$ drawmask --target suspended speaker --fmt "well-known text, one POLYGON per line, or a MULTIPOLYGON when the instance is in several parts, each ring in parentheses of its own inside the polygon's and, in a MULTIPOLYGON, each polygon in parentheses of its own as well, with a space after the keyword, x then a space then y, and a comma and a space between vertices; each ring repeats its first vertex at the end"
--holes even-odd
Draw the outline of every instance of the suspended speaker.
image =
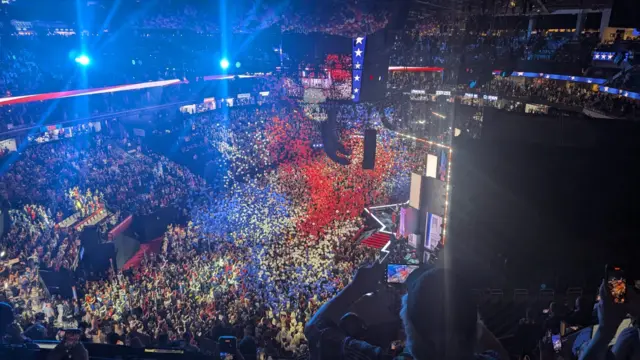
POLYGON ((345 166, 350 164, 350 159, 347 157, 350 155, 350 151, 344 147, 338 138, 336 132, 336 123, 337 109, 333 108, 328 111, 328 119, 320 124, 320 128, 324 150, 330 159, 339 164, 345 166))
POLYGON ((365 129, 364 144, 363 169, 374 169, 375 164, 376 146, 377 131, 373 129, 365 129))

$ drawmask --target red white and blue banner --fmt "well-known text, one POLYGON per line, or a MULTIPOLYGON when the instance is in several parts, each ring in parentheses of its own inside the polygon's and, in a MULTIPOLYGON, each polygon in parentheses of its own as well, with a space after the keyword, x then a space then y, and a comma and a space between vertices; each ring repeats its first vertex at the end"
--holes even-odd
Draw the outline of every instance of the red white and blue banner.
POLYGON ((364 63, 365 50, 366 44, 366 35, 361 37, 357 37, 353 39, 352 56, 352 100, 355 102, 359 102, 361 90, 362 75, 364 63))

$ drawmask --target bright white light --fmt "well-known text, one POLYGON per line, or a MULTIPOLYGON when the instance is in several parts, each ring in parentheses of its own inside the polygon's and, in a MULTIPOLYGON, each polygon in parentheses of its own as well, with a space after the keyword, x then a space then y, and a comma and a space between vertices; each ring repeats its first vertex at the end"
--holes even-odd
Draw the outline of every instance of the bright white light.
POLYGON ((85 66, 89 65, 91 61, 89 57, 85 55, 81 55, 75 58, 75 62, 79 63, 80 65, 85 66))
POLYGON ((229 61, 227 59, 223 59, 220 61, 220 65, 222 69, 227 69, 229 66, 229 61))
POLYGON ((2 258, 6 255, 5 251, 1 251, 3 252, 0 252, 0 258, 2 258))

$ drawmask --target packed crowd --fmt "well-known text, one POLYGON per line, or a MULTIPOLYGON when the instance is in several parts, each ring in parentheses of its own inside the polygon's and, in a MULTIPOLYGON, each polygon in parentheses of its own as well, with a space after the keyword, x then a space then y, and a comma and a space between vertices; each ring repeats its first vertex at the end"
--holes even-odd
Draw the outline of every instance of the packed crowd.
POLYGON ((391 65, 404 66, 445 66, 455 68, 460 64, 469 65, 481 63, 491 63, 501 59, 522 58, 533 50, 529 49, 535 44, 536 38, 528 38, 526 32, 516 32, 504 34, 473 34, 461 32, 452 26, 439 25, 429 31, 411 32, 396 37, 391 58, 391 65))
POLYGON ((522 83, 507 79, 496 79, 485 85, 482 90, 510 97, 523 98, 527 98, 533 101, 538 100, 550 104, 559 104, 576 108, 587 108, 596 110, 605 114, 633 119, 640 109, 640 105, 637 100, 632 99, 622 96, 599 92, 594 92, 591 86, 587 86, 578 84, 561 84, 557 82, 541 79, 530 82, 522 83))
MULTIPOLYGON (((81 327, 83 340, 116 345, 178 347, 188 351, 216 352, 215 341, 224 334, 238 337, 240 352, 252 359, 258 352, 274 358, 304 355, 323 347, 329 353, 339 348, 335 360, 349 353, 381 352, 340 334, 325 338, 328 324, 322 317, 357 287, 358 296, 375 292, 381 273, 375 266, 356 272, 357 267, 374 262, 375 251, 354 244, 353 237, 364 224, 359 214, 365 206, 407 196, 410 172, 420 172, 425 152, 437 153, 436 147, 402 139, 383 129, 382 122, 399 123, 405 116, 431 118, 435 108, 407 105, 376 109, 365 104, 342 106, 333 104, 313 106, 313 112, 323 114, 336 109, 341 141, 351 150, 350 165, 340 167, 313 146, 320 142, 318 128, 322 118, 308 119, 308 109, 283 99, 265 104, 255 104, 179 118, 176 128, 158 130, 159 147, 129 136, 118 124, 106 125, 102 134, 31 146, 3 158, 0 193, 10 206, 11 225, 0 242, 1 258, 18 259, 19 269, 4 265, 0 274, 4 279, 5 297, 15 305, 26 338, 51 339, 58 335, 58 328, 81 327), (39 282, 38 269, 57 271, 74 270, 79 259, 79 229, 59 226, 64 219, 79 212, 82 218, 105 207, 118 214, 146 214, 173 205, 190 218, 187 224, 171 224, 165 232, 160 253, 148 252, 139 267, 123 271, 111 268, 102 280, 78 283, 79 298, 50 297, 39 282), (364 122, 380 130, 375 170, 362 171, 363 144, 358 135, 364 122), (220 183, 203 181, 216 177, 220 183), (323 344, 329 338, 336 343, 323 344)), ((471 61, 490 61, 503 56, 525 56, 528 47, 517 37, 486 37, 458 43, 432 29, 420 29, 420 58, 409 58, 422 64, 449 64, 467 61, 457 56, 462 50, 471 61)), ((276 15, 267 12, 266 19, 257 16, 266 5, 252 4, 253 15, 239 29, 268 27, 279 21, 285 31, 351 34, 383 28, 387 21, 384 11, 362 12, 349 2, 339 5, 343 12, 328 18, 303 12, 294 17, 272 21, 276 15)), ((443 328, 444 284, 438 280, 423 287, 438 295, 414 300, 419 287, 412 288, 403 305, 402 317, 407 338, 405 349, 415 355, 429 351, 419 346, 415 332, 433 333, 443 328), (416 317, 416 301, 432 312, 427 320, 416 317)), ((561 87, 544 80, 522 85, 510 80, 493 80, 485 89, 512 97, 532 96, 573 105, 602 100, 611 111, 622 106, 581 87, 561 87)), ((452 337, 462 336, 460 349, 452 349, 436 341, 435 359, 447 352, 473 352, 476 341, 485 345, 480 349, 499 351, 490 358, 502 358, 501 348, 482 324, 465 291, 461 290, 454 295, 456 315, 452 337)), ((29 64, 29 53, 6 53, 3 91, 15 94, 39 88, 43 82, 37 68, 29 64), (20 74, 36 80, 25 84, 20 74)), ((192 25, 196 31, 220 30, 194 8, 183 9, 181 4, 166 2, 168 14, 143 20, 141 27, 179 28, 192 25)), ((304 98, 304 88, 290 79, 281 79, 254 87, 304 98)), ((401 89, 428 81, 437 89, 442 79, 424 77, 416 81, 405 74, 393 74, 392 83, 401 89)), ((403 242, 389 260, 416 263, 417 255, 403 242)), ((14 112, 22 125, 38 121, 29 105, 14 112)), ((430 130, 428 135, 440 140, 451 135, 450 127, 436 133, 430 130)), ((10 329, 11 341, 25 341, 19 328, 10 329)), ((104 98, 107 111, 113 111, 114 98, 104 98)), ((125 96, 124 104, 141 105, 125 96)), ((149 100, 153 92, 138 93, 149 100)), ((318 7, 336 5, 332 1, 318 7)))
POLYGON ((541 31, 529 34, 526 29, 471 31, 462 31, 464 21, 446 17, 431 16, 419 20, 415 26, 400 34, 396 35, 391 56, 391 65, 402 66, 446 66, 455 68, 459 65, 472 66, 506 60, 512 61, 521 60, 552 61, 558 63, 578 63, 584 68, 590 63, 591 53, 598 43, 598 37, 589 33, 581 34, 576 40, 572 34, 541 31))
MULTIPOLYGON (((115 210, 132 213, 149 213, 158 208, 181 202, 192 190, 201 187, 203 182, 186 169, 158 155, 145 156, 139 153, 129 154, 102 134, 91 137, 49 143, 26 148, 21 155, 2 176, 2 196, 13 205, 30 204, 38 204, 50 208, 52 212, 66 211, 65 191, 79 186, 81 193, 92 189, 99 190, 104 196, 104 201, 115 210)), ((128 143, 127 138, 122 138, 123 146, 128 143)), ((4 160, 10 163, 14 159, 10 157, 4 160)))
POLYGON ((72 229, 57 229, 56 221, 50 209, 39 205, 26 205, 20 210, 8 210, 12 225, 3 238, 0 246, 7 259, 17 259, 33 267, 39 267, 58 270, 62 268, 70 270, 76 264, 79 247, 77 232, 72 229))
POLYGON ((548 103, 555 104, 561 104, 574 107, 581 107, 591 102, 595 94, 589 87, 577 84, 572 84, 569 86, 553 81, 542 79, 536 79, 535 81, 523 83, 517 82, 510 79, 495 79, 482 87, 485 91, 511 97, 525 97, 533 99, 539 99, 548 103))
MULTIPOLYGON (((225 109, 184 118, 174 146, 165 142, 163 152, 176 155, 174 161, 155 153, 153 147, 115 132, 115 123, 104 127, 102 134, 26 147, 19 156, 6 158, 8 171, 3 175, 3 195, 14 206, 25 206, 12 212, 14 220, 3 244, 10 257, 18 257, 33 268, 72 269, 78 254, 78 237, 74 229, 62 229, 55 225, 75 211, 87 213, 102 206, 125 213, 145 214, 170 204, 176 205, 192 218, 189 224, 168 227, 161 254, 149 254, 139 268, 117 273, 112 271, 102 282, 89 282, 79 292, 87 295, 78 302, 47 297, 37 282, 30 281, 31 272, 13 273, 10 283, 12 299, 18 300, 23 311, 23 325, 42 325, 41 338, 52 338, 60 325, 70 323, 86 328, 86 336, 96 342, 167 345, 177 340, 204 349, 221 334, 251 335, 264 351, 274 356, 305 353, 307 344, 302 326, 320 305, 344 287, 359 264, 373 260, 374 252, 354 245, 351 239, 362 224, 359 215, 366 204, 379 202, 408 186, 409 170, 421 162, 417 152, 406 158, 407 148, 416 145, 386 134, 381 139, 390 146, 378 152, 376 170, 365 172, 361 169, 362 143, 347 134, 363 125, 355 119, 373 114, 366 106, 338 106, 338 119, 345 134, 345 142, 353 151, 353 165, 342 168, 311 147, 319 138, 316 121, 303 118, 296 102, 284 101, 274 104, 225 109), (203 156, 221 168, 223 193, 206 191, 204 181, 176 162, 184 159, 203 156), (34 310, 44 308, 45 317, 34 310), (80 310, 67 310, 77 303, 80 310), (129 153, 121 148, 138 150, 129 153)), ((370 119, 381 128, 379 114, 370 119)))
MULTIPOLYGON (((186 228, 170 227, 166 233, 161 255, 150 254, 140 268, 103 282, 88 284, 88 303, 87 315, 102 321, 123 324, 129 339, 138 337, 144 345, 161 344, 165 336, 170 342, 195 338, 191 344, 207 352, 214 351, 206 347, 223 335, 232 335, 240 339, 246 334, 255 338, 255 344, 248 354, 256 352, 256 346, 272 357, 298 355, 307 351, 303 327, 320 304, 347 283, 354 267, 372 256, 371 252, 344 240, 357 229, 357 223, 338 224, 312 246, 304 239, 291 235, 282 243, 251 244, 247 241, 218 238, 204 233, 193 223, 186 228), (344 259, 338 267, 327 266, 335 257, 344 259)), ((240 345, 240 351, 248 351, 240 345)))
MULTIPOLYGON (((595 91, 592 84, 568 83, 545 79, 531 79, 505 78, 497 77, 480 87, 472 88, 465 84, 453 85, 443 82, 443 74, 437 73, 428 73, 392 72, 389 78, 388 88, 401 92, 407 93, 414 98, 434 94, 438 91, 456 91, 460 93, 477 93, 483 95, 495 95, 516 100, 525 98, 529 102, 550 105, 556 105, 577 110, 585 108, 599 112, 605 115, 631 119, 636 118, 640 107, 640 102, 628 97, 595 91), (424 95, 418 95, 419 91, 425 91, 424 95)), ((513 111, 524 112, 524 101, 507 106, 513 111)))

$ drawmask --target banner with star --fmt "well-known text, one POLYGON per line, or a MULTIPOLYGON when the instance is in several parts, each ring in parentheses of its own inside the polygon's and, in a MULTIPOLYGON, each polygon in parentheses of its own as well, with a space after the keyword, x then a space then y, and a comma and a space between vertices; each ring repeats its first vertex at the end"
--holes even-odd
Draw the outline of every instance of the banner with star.
POLYGON ((352 62, 353 66, 352 71, 352 100, 355 102, 359 102, 360 97, 362 77, 365 52, 366 40, 366 35, 361 37, 356 37, 353 41, 352 56, 353 60, 352 62))

